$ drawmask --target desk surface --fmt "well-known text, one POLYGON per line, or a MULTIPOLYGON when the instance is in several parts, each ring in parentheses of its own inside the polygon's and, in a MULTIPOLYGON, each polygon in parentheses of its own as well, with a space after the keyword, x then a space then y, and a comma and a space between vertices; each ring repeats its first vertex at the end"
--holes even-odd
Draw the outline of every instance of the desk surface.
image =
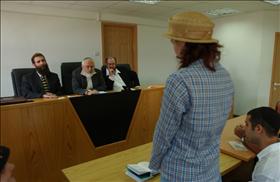
POLYGON ((220 146, 221 152, 237 158, 244 161, 248 161, 254 158, 255 156, 255 154, 249 150, 247 151, 238 151, 233 149, 228 142, 231 141, 240 141, 240 139, 234 134, 234 130, 235 126, 242 124, 244 124, 245 118, 246 120, 246 115, 242 115, 242 116, 231 119, 228 120, 222 134, 221 140, 221 144, 220 146))
MULTIPOLYGON (((130 177, 126 176, 125 173, 126 165, 132 163, 137 163, 141 161, 149 161, 152 147, 152 143, 149 143, 136 147, 101 158, 87 162, 68 168, 64 169, 63 171, 67 178, 71 181, 104 181, 124 182, 133 181, 130 177)), ((221 153, 220 158, 220 168, 221 176, 232 170, 240 165, 242 161, 237 159, 221 153)), ((160 178, 158 174, 156 177, 149 181, 159 181, 160 178)))

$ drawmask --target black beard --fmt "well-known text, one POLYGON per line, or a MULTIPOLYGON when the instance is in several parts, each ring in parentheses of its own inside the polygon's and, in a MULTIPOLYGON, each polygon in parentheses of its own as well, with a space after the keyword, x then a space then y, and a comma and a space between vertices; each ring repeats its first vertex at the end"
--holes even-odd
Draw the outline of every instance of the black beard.
POLYGON ((50 71, 47 63, 46 65, 44 65, 40 67, 36 67, 36 71, 40 74, 44 76, 48 76, 50 73, 50 71))

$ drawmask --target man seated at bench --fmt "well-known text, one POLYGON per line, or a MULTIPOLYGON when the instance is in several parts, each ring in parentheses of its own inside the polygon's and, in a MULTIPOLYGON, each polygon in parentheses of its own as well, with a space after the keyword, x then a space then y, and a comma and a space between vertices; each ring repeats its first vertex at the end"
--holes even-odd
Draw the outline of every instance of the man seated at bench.
POLYGON ((120 91, 131 87, 130 80, 129 70, 125 71, 126 70, 121 70, 117 69, 116 64, 116 58, 112 57, 109 57, 105 59, 106 67, 106 69, 102 70, 102 73, 106 83, 107 89, 108 90, 120 91))
POLYGON ((279 169, 280 167, 280 141, 278 137, 278 134, 280 126, 280 114, 273 109, 269 107, 259 107, 248 112, 245 122, 245 125, 235 127, 235 134, 240 137, 245 145, 255 153, 257 154, 258 160, 254 169, 252 176, 252 182, 269 181, 274 182, 279 181, 280 177, 279 169))
POLYGON ((101 71, 95 68, 95 64, 92 58, 88 57, 86 57, 82 62, 82 66, 76 69, 72 72, 72 88, 74 93, 84 95, 90 95, 98 93, 98 91, 102 91, 106 90, 106 87, 101 71))
POLYGON ((31 73, 24 75, 22 79, 22 93, 24 97, 29 99, 36 98, 54 98, 58 96, 56 95, 62 95, 62 90, 59 79, 57 74, 50 71, 46 60, 44 55, 41 53, 36 53, 32 56, 31 60, 32 64, 35 68, 35 70, 31 73))

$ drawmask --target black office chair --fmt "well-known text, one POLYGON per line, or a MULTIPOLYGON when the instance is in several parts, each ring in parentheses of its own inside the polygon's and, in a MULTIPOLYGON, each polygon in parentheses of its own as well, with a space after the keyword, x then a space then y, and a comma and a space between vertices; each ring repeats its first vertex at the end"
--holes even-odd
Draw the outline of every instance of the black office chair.
POLYGON ((12 77, 12 81, 14 93, 15 96, 23 96, 22 93, 22 89, 21 87, 22 83, 22 79, 23 75, 30 73, 35 70, 33 69, 35 68, 14 68, 16 69, 12 69, 11 76, 12 77))
POLYGON ((61 73, 62 85, 64 93, 65 94, 73 94, 72 85, 72 71, 79 67, 81 67, 81 62, 65 62, 61 64, 61 73))
POLYGON ((138 86, 140 86, 140 84, 138 76, 136 72, 132 70, 131 69, 130 65, 128 64, 117 64, 117 66, 116 66, 121 72, 125 72, 125 74, 127 74, 130 81, 130 87, 132 88, 138 86))
POLYGON ((131 68, 129 64, 117 64, 116 67, 120 70, 132 71, 131 70, 131 68))
POLYGON ((130 75, 131 87, 141 86, 140 85, 140 84, 138 76, 136 72, 132 70, 130 71, 130 75))

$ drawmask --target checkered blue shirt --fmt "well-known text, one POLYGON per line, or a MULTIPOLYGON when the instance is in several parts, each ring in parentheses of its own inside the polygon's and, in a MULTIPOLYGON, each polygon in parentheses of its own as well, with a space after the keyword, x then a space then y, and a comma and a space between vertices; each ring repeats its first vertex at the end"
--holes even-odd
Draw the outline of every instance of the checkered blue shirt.
POLYGON ((198 60, 188 67, 180 69, 168 77, 166 84, 159 119, 155 131, 153 141, 153 147, 152 156, 150 162, 150 168, 155 170, 160 171, 162 177, 173 182, 216 182, 221 180, 219 169, 220 137, 232 106, 233 94, 233 84, 228 72, 218 63, 215 66, 216 71, 212 72, 205 67, 202 60, 198 60))

